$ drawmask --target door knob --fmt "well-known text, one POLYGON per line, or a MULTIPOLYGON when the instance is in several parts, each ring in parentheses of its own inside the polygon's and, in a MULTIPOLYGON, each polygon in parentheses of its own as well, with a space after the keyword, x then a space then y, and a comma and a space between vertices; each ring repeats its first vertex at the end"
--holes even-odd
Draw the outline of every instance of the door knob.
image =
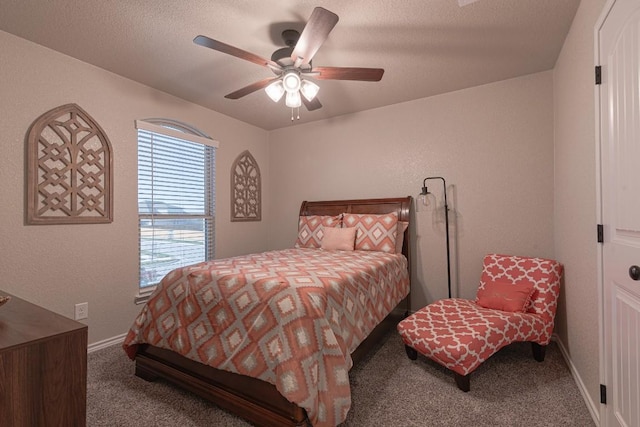
POLYGON ((629 269, 629 275, 634 281, 640 280, 640 267, 636 265, 632 265, 629 269))

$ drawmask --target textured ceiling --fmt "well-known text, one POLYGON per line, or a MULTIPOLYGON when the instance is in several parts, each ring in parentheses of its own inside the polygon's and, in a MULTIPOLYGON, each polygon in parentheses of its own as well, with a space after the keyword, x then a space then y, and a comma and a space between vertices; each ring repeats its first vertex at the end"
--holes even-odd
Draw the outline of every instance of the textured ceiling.
POLYGON ((457 0, 327 0, 178 0, 0 0, 0 29, 144 84, 267 130, 318 120, 434 95, 551 69, 554 65, 579 4, 579 0, 480 0, 461 7, 457 0), (258 80, 274 76, 267 68, 196 45, 191 40, 201 34, 267 58, 277 49, 284 46, 279 33, 288 28, 302 30, 315 6, 321 6, 337 14, 340 20, 314 58, 313 65, 321 66, 385 68, 381 82, 319 80, 321 109, 311 112, 301 107, 299 120, 291 123, 291 111, 282 101, 275 105, 261 89, 238 100, 224 99, 225 95, 258 80))

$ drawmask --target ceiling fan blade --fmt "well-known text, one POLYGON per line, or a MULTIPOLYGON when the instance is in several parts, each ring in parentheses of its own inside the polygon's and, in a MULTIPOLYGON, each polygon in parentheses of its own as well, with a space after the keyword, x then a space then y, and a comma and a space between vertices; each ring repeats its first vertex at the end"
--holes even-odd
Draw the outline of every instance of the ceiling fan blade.
POLYGON ((308 111, 313 111, 322 108, 322 104, 320 102, 317 97, 315 97, 310 101, 309 101, 303 96, 302 95, 301 99, 308 111))
POLYGON ((316 7, 304 28, 292 53, 291 58, 297 67, 308 64, 312 59, 315 54, 327 38, 329 34, 339 19, 337 15, 321 7, 316 7))
POLYGON ((234 56, 241 59, 246 60, 265 67, 274 68, 278 70, 282 70, 282 67, 273 61, 266 59, 254 54, 202 35, 199 35, 194 38, 194 43, 214 50, 234 56))
POLYGON ((278 76, 273 78, 267 78, 253 83, 240 89, 229 94, 225 95, 225 98, 232 99, 238 99, 254 92, 267 86, 272 82, 278 79, 278 76))
POLYGON ((384 73, 384 69, 376 68, 337 67, 313 67, 311 74, 320 73, 313 77, 319 80, 347 80, 370 81, 380 81, 384 73))
POLYGON ((460 7, 462 7, 473 3, 479 0, 458 0, 458 3, 460 7))

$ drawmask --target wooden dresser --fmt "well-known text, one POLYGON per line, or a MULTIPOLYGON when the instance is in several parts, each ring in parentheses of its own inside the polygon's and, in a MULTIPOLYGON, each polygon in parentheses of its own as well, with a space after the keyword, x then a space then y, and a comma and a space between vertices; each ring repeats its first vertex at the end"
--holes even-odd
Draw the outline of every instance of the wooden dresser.
MULTIPOLYGON (((87 326, 57 314, 19 298, 12 296, 11 300, 0 308, 0 426, 22 427, 55 426, 84 427, 86 423, 87 336, 87 326)), ((9 295, 1 290, 0 295, 9 295)))

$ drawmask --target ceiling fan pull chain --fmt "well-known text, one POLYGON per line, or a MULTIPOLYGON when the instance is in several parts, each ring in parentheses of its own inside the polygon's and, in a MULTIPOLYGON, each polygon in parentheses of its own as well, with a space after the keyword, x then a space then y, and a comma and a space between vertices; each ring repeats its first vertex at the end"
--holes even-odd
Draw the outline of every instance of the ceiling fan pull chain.
POLYGON ((299 112, 300 108, 298 106, 297 111, 297 120, 301 119, 300 118, 299 112))
POLYGON ((294 110, 295 109, 291 108, 291 120, 293 123, 294 119, 294 110))

